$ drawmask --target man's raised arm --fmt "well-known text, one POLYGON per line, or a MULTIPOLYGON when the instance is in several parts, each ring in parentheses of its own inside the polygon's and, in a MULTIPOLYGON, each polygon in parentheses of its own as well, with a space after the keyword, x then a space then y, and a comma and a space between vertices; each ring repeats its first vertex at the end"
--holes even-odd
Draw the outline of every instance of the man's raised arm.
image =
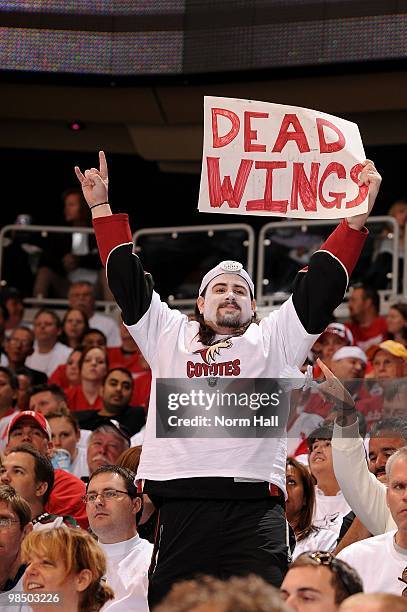
POLYGON ((307 333, 314 334, 322 333, 331 319, 333 310, 342 302, 350 277, 358 260, 368 233, 364 226, 372 209, 378 193, 381 181, 381 177, 370 160, 366 160, 359 181, 359 185, 364 185, 369 189, 368 210, 365 214, 358 215, 342 221, 319 249, 312 255, 308 267, 299 272, 295 281, 293 293, 293 303, 298 316, 307 333))
POLYGON ((368 469, 364 444, 362 439, 359 435, 359 424, 355 414, 354 418, 349 411, 345 419, 338 418, 334 426, 332 442, 332 450, 334 470, 336 478, 348 504, 360 520, 373 535, 378 535, 396 528, 386 503, 386 486, 377 479, 368 469))
POLYGON ((369 532, 378 535, 394 528, 395 526, 386 503, 386 487, 369 471, 363 439, 359 436, 359 425, 354 401, 342 383, 319 358, 318 363, 326 379, 322 384, 318 385, 318 390, 329 400, 336 402, 339 416, 335 421, 332 440, 332 450, 334 470, 336 478, 347 502, 353 511, 369 532))
POLYGON ((126 325, 135 325, 147 311, 151 302, 152 294, 152 280, 150 275, 145 273, 138 257, 133 254, 133 242, 127 214, 119 214, 113 215, 109 204, 108 193, 108 170, 104 151, 99 151, 99 169, 91 168, 82 173, 79 167, 75 166, 75 173, 81 185, 84 196, 92 213, 92 217, 101 260, 106 269, 106 274, 109 286, 122 312, 122 318, 126 325))

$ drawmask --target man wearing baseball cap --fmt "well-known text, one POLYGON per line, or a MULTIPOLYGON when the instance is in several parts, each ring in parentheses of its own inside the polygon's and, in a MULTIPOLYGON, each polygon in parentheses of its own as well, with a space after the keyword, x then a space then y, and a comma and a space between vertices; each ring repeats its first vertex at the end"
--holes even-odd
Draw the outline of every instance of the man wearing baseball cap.
MULTIPOLYGON (((81 527, 87 529, 88 523, 85 506, 82 499, 85 492, 85 484, 75 476, 64 470, 54 469, 54 485, 45 509, 51 514, 64 516, 68 515, 73 517, 81 527)), ((51 428, 42 413, 30 411, 23 411, 16 414, 9 424, 7 432, 7 439, 6 454, 21 444, 26 443, 31 445, 44 455, 51 458, 53 449, 51 428)))
MULTIPOLYGON (((366 355, 359 347, 353 346, 343 346, 336 351, 333 355, 330 362, 330 368, 333 374, 342 382, 354 401, 364 399, 370 397, 363 384, 363 380, 364 372, 367 361, 366 355)), ((310 397, 304 408, 304 413, 308 413, 319 416, 325 419, 332 410, 334 403, 326 398, 323 394, 319 393, 317 387, 310 397)))
MULTIPOLYGON (((317 353, 324 363, 330 368, 332 367, 332 357, 338 350, 344 347, 353 345, 353 338, 352 334, 343 323, 333 322, 328 325, 315 344, 312 350, 317 353)), ((316 380, 324 377, 322 371, 316 363, 313 368, 313 375, 316 380)))
MULTIPOLYGON (((292 297, 260 322, 256 321, 256 306, 253 281, 240 263, 232 261, 221 262, 206 274, 199 288, 196 319, 191 321, 187 316, 167 306, 153 289, 150 275, 144 272, 140 259, 132 253, 133 242, 126 214, 112 215, 108 201, 108 172, 104 153, 100 152, 100 169, 75 170, 92 213, 98 245, 110 288, 122 312, 123 321, 152 369, 152 387, 144 442, 137 476, 145 481, 144 490, 160 509, 157 541, 150 575, 149 602, 153 608, 168 591, 174 582, 201 573, 225 578, 238 574, 256 573, 277 586, 281 583, 288 564, 287 533, 284 509, 286 441, 279 438, 245 438, 225 436, 221 438, 157 438, 156 433, 156 379, 215 379, 301 377, 299 369, 316 339, 325 330, 333 311, 342 301, 350 275, 357 261, 367 234, 364 226, 368 213, 343 220, 321 248, 311 258, 308 268, 298 273, 292 297)), ((369 192, 369 213, 376 199, 381 179, 372 162, 365 161, 358 183, 369 192)))
POLYGON ((407 375, 407 350, 404 345, 393 340, 387 340, 370 349, 369 355, 372 362, 374 378, 380 379, 397 378, 401 378, 407 375))
MULTIPOLYGON (((407 375, 407 350, 401 343, 391 340, 387 340, 368 349, 368 354, 371 360, 372 370, 369 377, 376 380, 379 393, 369 396, 357 402, 357 409, 364 414, 369 428, 376 422, 385 416, 391 416, 391 414, 386 414, 386 397, 394 395, 393 391, 394 385, 399 386, 398 381, 407 375)), ((401 384, 398 390, 405 394, 401 384)))
POLYGON ((130 447, 130 433, 114 419, 100 417, 95 423, 95 427, 87 441, 87 462, 90 475, 98 468, 104 465, 116 465, 118 459, 122 453, 130 447))

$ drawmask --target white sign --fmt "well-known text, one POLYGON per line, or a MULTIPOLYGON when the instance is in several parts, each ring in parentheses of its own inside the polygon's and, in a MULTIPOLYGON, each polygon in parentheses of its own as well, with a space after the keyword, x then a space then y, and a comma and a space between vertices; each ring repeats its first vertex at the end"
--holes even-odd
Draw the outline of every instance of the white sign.
POLYGON ((365 155, 360 134, 356 124, 321 112, 303 108, 255 101, 228 98, 204 97, 204 144, 199 203, 198 207, 201 212, 210 212, 318 219, 328 219, 354 216, 367 211, 368 186, 358 186, 358 181, 365 155))

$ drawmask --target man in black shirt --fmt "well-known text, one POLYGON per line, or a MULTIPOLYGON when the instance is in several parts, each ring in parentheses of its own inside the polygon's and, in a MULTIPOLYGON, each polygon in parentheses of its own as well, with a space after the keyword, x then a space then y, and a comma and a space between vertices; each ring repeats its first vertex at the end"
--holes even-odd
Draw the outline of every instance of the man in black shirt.
POLYGON ((25 362, 28 357, 34 353, 34 334, 32 330, 25 326, 21 326, 15 328, 5 343, 5 352, 7 356, 8 366, 15 374, 19 368, 25 367, 27 370, 33 385, 43 384, 47 382, 47 377, 45 373, 26 366, 25 362))
POLYGON ((145 413, 142 407, 129 406, 129 402, 132 395, 133 385, 133 381, 131 373, 124 368, 112 368, 108 373, 103 386, 103 399, 104 407, 98 411, 93 410, 79 411, 75 414, 79 423, 80 428, 93 431, 100 422, 100 417, 105 417, 111 419, 115 419, 121 425, 125 427, 132 436, 139 432, 145 423, 145 413))

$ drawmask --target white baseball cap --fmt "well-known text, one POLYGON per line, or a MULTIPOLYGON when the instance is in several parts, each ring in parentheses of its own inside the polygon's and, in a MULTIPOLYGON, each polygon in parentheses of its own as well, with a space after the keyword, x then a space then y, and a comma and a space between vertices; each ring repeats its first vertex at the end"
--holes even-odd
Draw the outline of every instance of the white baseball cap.
POLYGON ((338 361, 342 359, 349 358, 355 358, 360 359, 363 363, 367 364, 367 357, 363 350, 356 346, 348 346, 340 348, 336 351, 332 357, 332 361, 338 361))
POLYGON ((241 276, 245 281, 249 287, 251 292, 252 297, 254 297, 254 286, 253 282, 248 273, 244 269, 242 264, 236 261, 228 260, 223 261, 206 273, 202 280, 199 290, 199 295, 201 295, 209 283, 215 278, 223 274, 235 274, 241 276))

